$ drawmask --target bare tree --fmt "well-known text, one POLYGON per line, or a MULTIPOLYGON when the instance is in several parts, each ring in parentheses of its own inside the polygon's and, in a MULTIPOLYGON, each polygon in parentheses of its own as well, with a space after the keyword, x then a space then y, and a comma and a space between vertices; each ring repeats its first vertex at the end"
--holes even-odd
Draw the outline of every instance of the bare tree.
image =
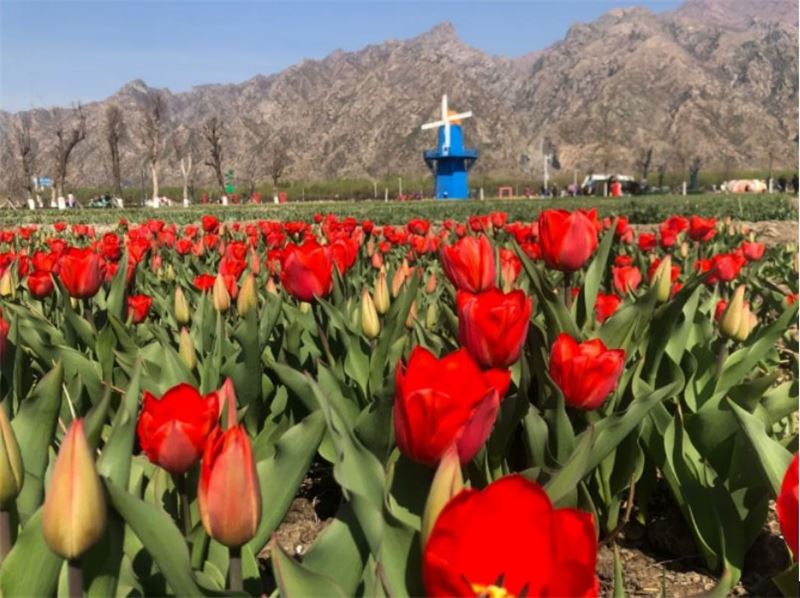
POLYGON ((110 166, 114 193, 117 197, 121 197, 122 193, 121 180, 121 176, 120 143, 126 135, 126 128, 121 108, 115 104, 110 104, 105 111, 104 132, 109 151, 110 166))
POLYGON ((142 141, 145 147, 147 160, 151 173, 153 189, 152 199, 157 199, 159 195, 158 164, 165 145, 167 118, 167 105, 165 96, 160 92, 154 91, 148 94, 145 104, 142 126, 142 141))
POLYGON ((691 160, 689 167, 689 188, 692 190, 697 190, 698 186, 698 181, 699 173, 702 161, 699 156, 694 156, 691 160))
POLYGON ((205 161, 205 165, 209 166, 214 172, 221 193, 224 193, 225 189, 222 170, 222 164, 223 150, 222 146, 223 124, 221 119, 216 116, 212 116, 205 121, 202 132, 203 136, 208 144, 209 148, 209 158, 205 161))
POLYGON ((666 161, 663 161, 658 164, 657 169, 657 178, 659 191, 663 187, 664 183, 665 176, 667 171, 667 166, 668 166, 666 161))
POLYGON ((269 173, 273 183, 273 189, 277 188, 279 180, 283 175, 290 162, 289 156, 284 143, 280 140, 273 144, 273 145, 269 162, 269 173))
POLYGON ((27 191, 28 198, 32 198, 35 190, 34 180, 36 167, 36 146, 31 134, 31 120, 28 114, 23 113, 20 117, 20 121, 14 132, 16 145, 15 149, 19 160, 19 169, 22 179, 21 183, 23 188, 27 191))
POLYGON ((645 181, 647 180, 653 155, 653 147, 649 147, 642 150, 636 161, 636 166, 640 176, 640 180, 645 181))
POLYGON ((72 113, 72 123, 68 126, 62 118, 56 121, 55 135, 57 139, 55 150, 56 184, 55 189, 58 196, 63 198, 67 175, 67 171, 70 157, 75 147, 86 138, 86 118, 79 103, 72 113))
POLYGON ((198 162, 197 135, 195 130, 190 129, 182 135, 175 135, 173 139, 173 148, 178 159, 182 177, 183 185, 183 199, 186 201, 193 198, 193 188, 195 168, 198 162))

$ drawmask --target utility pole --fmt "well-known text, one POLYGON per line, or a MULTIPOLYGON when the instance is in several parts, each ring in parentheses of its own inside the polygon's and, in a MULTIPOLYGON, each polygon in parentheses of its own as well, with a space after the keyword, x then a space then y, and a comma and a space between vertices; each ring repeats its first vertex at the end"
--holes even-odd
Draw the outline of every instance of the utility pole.
POLYGON ((402 196, 402 177, 398 177, 398 195, 402 196))
POLYGON ((549 177, 548 166, 550 158, 550 154, 544 154, 544 183, 545 195, 547 192, 549 187, 548 186, 549 177))

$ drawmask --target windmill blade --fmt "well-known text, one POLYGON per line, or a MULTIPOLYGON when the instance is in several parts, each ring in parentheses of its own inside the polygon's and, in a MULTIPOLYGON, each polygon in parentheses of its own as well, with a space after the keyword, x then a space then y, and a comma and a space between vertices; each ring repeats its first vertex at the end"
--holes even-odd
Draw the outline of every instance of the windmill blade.
POLYGON ((449 122, 450 121, 461 120, 472 117, 473 115, 472 111, 467 111, 467 112, 456 114, 448 117, 449 122))
POLYGON ((446 94, 442 96, 442 119, 443 121, 447 121, 448 117, 448 99, 446 94))
POLYGON ((427 123, 421 126, 422 131, 423 130, 427 130, 440 127, 441 126, 445 124, 443 121, 434 121, 436 122, 427 123))

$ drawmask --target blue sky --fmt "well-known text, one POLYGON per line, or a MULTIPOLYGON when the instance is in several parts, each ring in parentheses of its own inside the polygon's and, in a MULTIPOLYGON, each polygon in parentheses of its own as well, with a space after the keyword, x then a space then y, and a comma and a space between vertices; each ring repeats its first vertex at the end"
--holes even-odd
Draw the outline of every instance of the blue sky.
POLYGON ((573 22, 590 22, 613 7, 645 5, 657 13, 678 6, 679 0, 602 0, 454 1, 424 2, 400 0, 376 2, 249 1, 245 2, 198 1, 76 1, 0 0, 0 109, 13 110, 103 99, 132 79, 141 78, 151 85, 182 92, 197 84, 241 82, 257 74, 271 74, 307 58, 321 58, 338 48, 353 51, 371 43, 412 37, 447 19, 454 24, 463 41, 494 54, 516 56, 548 46, 562 37, 573 22))

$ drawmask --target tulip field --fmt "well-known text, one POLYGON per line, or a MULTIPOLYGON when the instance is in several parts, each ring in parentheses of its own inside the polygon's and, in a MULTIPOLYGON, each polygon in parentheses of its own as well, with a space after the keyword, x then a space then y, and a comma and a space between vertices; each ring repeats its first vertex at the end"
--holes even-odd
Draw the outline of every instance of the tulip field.
MULTIPOLYGON (((10 596, 478 596, 490 598, 615 595, 631 593, 621 553, 634 527, 647 531, 669 510, 688 541, 679 554, 664 555, 712 578, 710 597, 742 592, 742 579, 756 571, 774 594, 798 594, 798 248, 765 242, 736 219, 685 212, 659 215, 649 230, 635 230, 626 215, 546 207, 530 218, 504 211, 405 218, 395 222, 311 212, 292 220, 268 219, 249 209, 230 217, 192 211, 192 219, 93 222, 87 210, 55 222, 2 224, 0 242, 0 594, 10 596), (297 497, 308 499, 324 522, 306 546, 288 546, 277 538, 297 497), (765 533, 778 545, 777 569, 755 571, 748 554, 765 533), (599 554, 612 554, 611 574, 600 570, 599 554)), ((664 581, 654 578, 655 594, 668 595, 664 581)))

